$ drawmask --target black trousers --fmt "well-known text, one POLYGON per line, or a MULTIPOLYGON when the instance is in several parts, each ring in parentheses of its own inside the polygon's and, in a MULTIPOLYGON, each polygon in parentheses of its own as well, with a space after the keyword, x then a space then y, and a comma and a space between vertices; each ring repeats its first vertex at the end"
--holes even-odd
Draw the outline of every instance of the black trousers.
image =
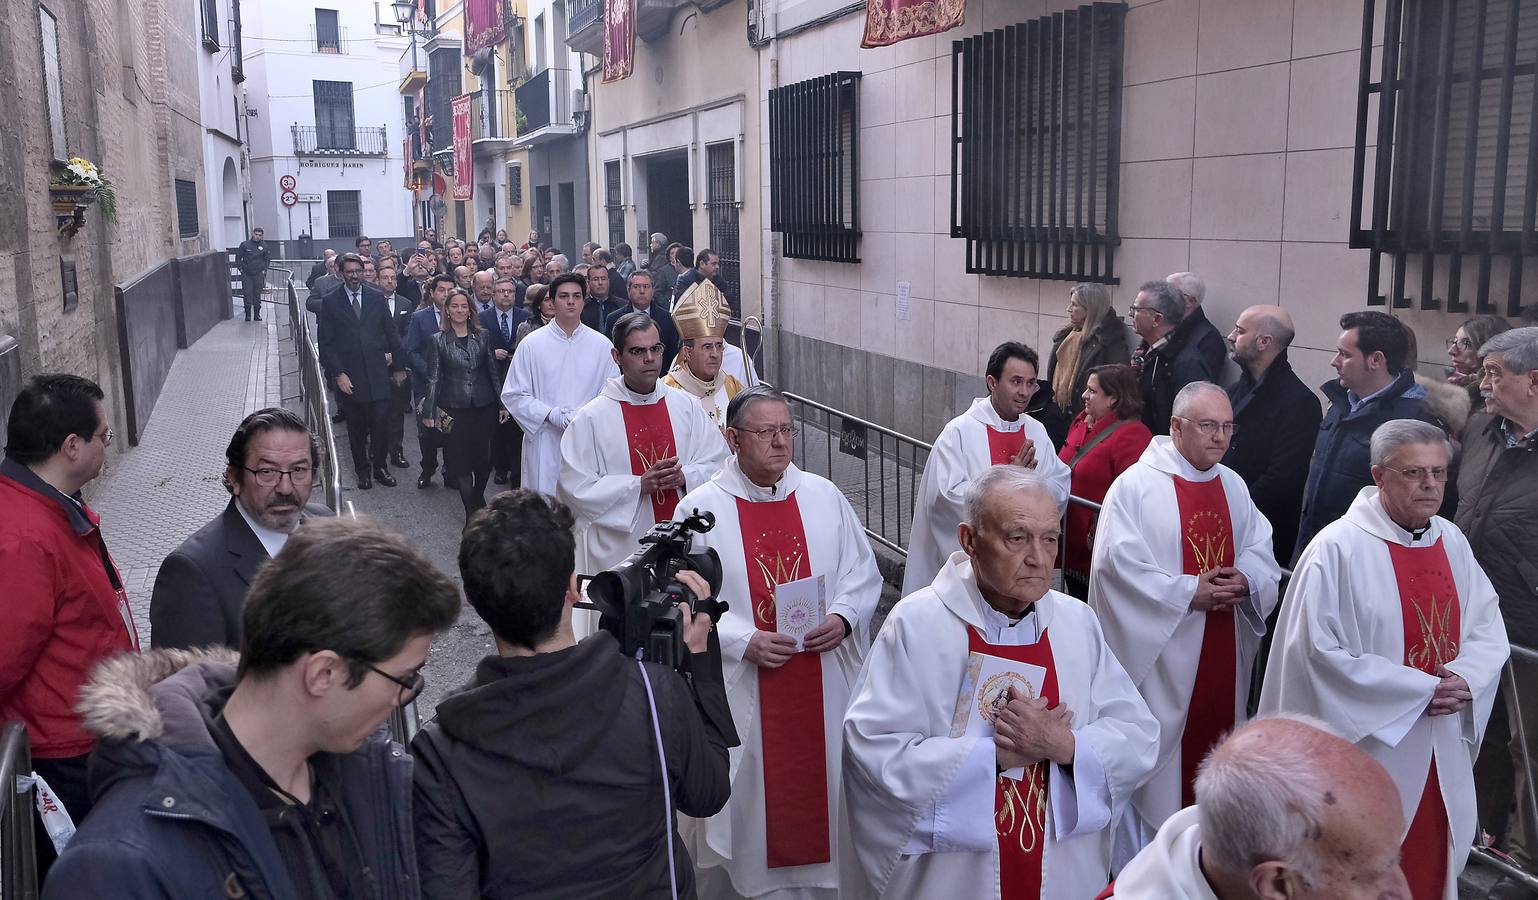
POLYGON ((491 471, 490 446, 492 431, 497 426, 497 403, 481 407, 444 409, 453 420, 451 431, 445 437, 445 466, 453 471, 458 479, 458 488, 467 518, 475 511, 485 506, 485 491, 491 471))
POLYGON ((345 400, 342 405, 348 432, 349 445, 356 473, 361 476, 386 466, 388 457, 387 412, 389 400, 367 401, 345 400))
MULTIPOLYGON (((91 797, 87 785, 87 755, 54 759, 32 759, 33 770, 47 782, 78 828, 92 807, 91 797)), ((39 887, 43 887, 48 870, 57 858, 52 842, 48 837, 41 818, 34 808, 33 815, 35 827, 35 851, 39 887)))
POLYGON ((265 274, 251 275, 242 273, 242 293, 245 318, 250 321, 254 312, 255 318, 260 318, 261 310, 260 306, 262 294, 265 284, 265 274))
MULTIPOLYGON (((508 476, 510 488, 520 487, 523 432, 515 420, 510 418, 505 422, 494 424, 491 441, 491 460, 494 471, 508 476)), ((493 409, 500 408, 494 404, 493 409)))
POLYGON ((398 385, 392 381, 390 399, 387 414, 387 444, 389 451, 393 453, 402 451, 406 417, 411 413, 412 399, 412 387, 409 378, 398 385))

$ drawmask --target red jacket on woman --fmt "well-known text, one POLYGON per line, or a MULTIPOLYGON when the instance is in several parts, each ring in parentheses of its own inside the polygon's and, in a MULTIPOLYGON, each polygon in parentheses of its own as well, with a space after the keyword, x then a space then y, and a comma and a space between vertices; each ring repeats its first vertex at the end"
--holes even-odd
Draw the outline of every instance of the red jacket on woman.
MULTIPOLYGON (((1103 501, 1113 481, 1138 460, 1152 439, 1150 430, 1139 419, 1131 419, 1099 442, 1072 468, 1071 493, 1075 496, 1098 503, 1103 501)), ((1097 513, 1089 508, 1070 502, 1067 513, 1065 541, 1065 570, 1088 576, 1097 513)), ((1117 419, 1105 418, 1092 427, 1087 424, 1085 412, 1081 411, 1071 423, 1067 438, 1059 454, 1061 460, 1069 464, 1088 441, 1111 427, 1117 419)))

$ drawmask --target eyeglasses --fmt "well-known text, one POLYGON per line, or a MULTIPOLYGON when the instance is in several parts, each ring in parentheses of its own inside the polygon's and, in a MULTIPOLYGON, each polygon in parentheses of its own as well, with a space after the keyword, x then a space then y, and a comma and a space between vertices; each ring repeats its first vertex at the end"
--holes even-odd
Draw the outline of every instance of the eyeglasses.
POLYGON ((1161 311, 1154 307, 1144 306, 1133 306, 1129 307, 1128 316, 1134 316, 1139 312, 1148 312, 1158 314, 1162 314, 1161 311))
POLYGON ((1394 471, 1407 480, 1413 482, 1423 482, 1428 475, 1434 482, 1444 483, 1448 480, 1449 472, 1448 467, 1413 467, 1401 469, 1391 466, 1384 465, 1383 468, 1394 471))
POLYGON ((1236 434, 1239 429, 1238 424, 1232 421, 1224 422, 1219 422, 1212 420, 1204 420, 1198 421, 1183 417, 1177 416, 1180 420, 1192 424, 1203 436, 1212 437, 1220 431, 1226 435, 1236 434))
POLYGON ((252 474, 259 485, 266 487, 270 487, 278 485, 284 475, 288 476, 292 484, 297 487, 310 484, 314 476, 314 469, 309 466, 298 466, 287 470, 270 467, 252 468, 241 466, 243 470, 252 474))
POLYGON ((1469 350, 1473 349, 1473 342, 1467 338, 1455 338, 1448 338, 1445 343, 1447 349, 1451 350, 1455 348, 1462 350, 1469 350))
POLYGON ((115 433, 110 427, 100 433, 91 435, 91 439, 100 439, 104 447, 110 447, 115 437, 115 433))
POLYGON ((740 428, 732 428, 740 433, 754 436, 758 440, 763 443, 771 443, 776 435, 792 440, 799 431, 795 426, 783 426, 778 428, 771 427, 758 430, 751 430, 740 428))
POLYGON ((421 692, 425 686, 425 676, 419 668, 413 675, 409 681, 402 677, 394 676, 370 663, 359 659, 353 660, 364 665, 368 670, 385 678, 399 686, 401 690, 398 697, 398 705, 403 706, 415 699, 421 692))

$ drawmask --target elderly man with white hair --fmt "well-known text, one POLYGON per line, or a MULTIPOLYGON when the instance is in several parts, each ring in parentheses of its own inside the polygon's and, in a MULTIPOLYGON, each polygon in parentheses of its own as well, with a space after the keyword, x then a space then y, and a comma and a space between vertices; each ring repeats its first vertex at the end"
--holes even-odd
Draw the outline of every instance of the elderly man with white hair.
POLYGON ((1155 437, 1140 459, 1113 482, 1099 516, 1090 570, 1089 603, 1099 615, 1107 640, 1160 723, 1159 767, 1133 798, 1132 842, 1119 846, 1118 862, 1141 847, 1169 816, 1190 803, 1197 764, 1223 735, 1245 719, 1253 664, 1269 614, 1276 603, 1280 572, 1272 553, 1270 525, 1256 506, 1239 474, 1221 464, 1233 432, 1233 416, 1226 392, 1212 383, 1195 381, 1175 396, 1169 436, 1155 437))
POLYGON ((1361 489, 1345 516, 1320 530, 1301 555, 1278 626, 1260 701, 1261 712, 1297 712, 1320 717, 1383 764, 1394 780, 1408 826, 1401 854, 1415 898, 1457 898, 1457 881, 1478 828, 1472 771, 1509 647, 1494 588, 1476 561, 1465 536, 1451 523, 1437 516, 1449 470, 1450 447, 1441 428, 1417 420, 1395 419, 1374 430, 1370 448, 1374 485, 1361 489))
POLYGON ((1324 723, 1306 716, 1276 716, 1255 720, 1234 732, 1201 764, 1196 783, 1196 804, 1169 818, 1153 842, 1119 873, 1117 882, 1097 900, 1341 900, 1412 900, 1399 860, 1403 816, 1391 778, 1380 764, 1356 746, 1334 735, 1324 723))
POLYGON ((1226 363, 1228 346, 1220 331, 1207 317, 1202 306, 1206 290, 1205 282, 1198 274, 1190 272, 1179 272, 1167 276, 1166 282, 1178 291, 1184 301, 1184 317, 1173 338, 1176 343, 1194 346, 1203 364, 1208 369, 1210 380, 1218 381, 1226 363))
POLYGON ((1060 535, 1056 492, 1043 477, 1018 465, 994 465, 969 482, 958 536, 961 549, 951 555, 931 585, 903 599, 879 632, 844 720, 844 787, 858 860, 875 893, 884 898, 1089 898, 1103 886, 1110 863, 1110 835, 1134 789, 1155 766, 1158 724, 1106 643, 1095 615, 1079 601, 1049 588, 1060 535))

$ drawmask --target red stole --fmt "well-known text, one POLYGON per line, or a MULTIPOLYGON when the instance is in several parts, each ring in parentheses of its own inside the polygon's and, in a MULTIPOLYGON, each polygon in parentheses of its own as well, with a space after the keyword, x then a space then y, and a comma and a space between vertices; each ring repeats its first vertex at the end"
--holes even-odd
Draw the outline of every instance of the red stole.
MULTIPOLYGON (((1046 839, 1048 788, 1048 762, 1041 761, 1026 767, 1024 779, 1017 781, 998 774, 996 778, 995 815, 1000 864, 1000 897, 1005 898, 1040 898, 1041 894, 1044 847, 1046 839)), ((969 651, 986 654, 1041 667, 1047 670, 1040 693, 1054 708, 1060 701, 1051 645, 1047 631, 1043 630, 1039 641, 1033 645, 998 645, 987 643, 975 629, 968 629, 969 651)))
POLYGON ((1013 431, 1001 431, 990 426, 986 426, 991 465, 1010 464, 1023 446, 1026 439, 1025 428, 1022 427, 1013 431))
MULTIPOLYGON (((675 456, 674 436, 666 401, 661 400, 651 404, 636 404, 620 401, 628 442, 632 474, 642 475, 659 460, 675 456)), ((653 522, 664 522, 673 518, 680 496, 677 490, 671 489, 651 494, 653 522)))
MULTIPOLYGON (((1458 593, 1441 538, 1431 547, 1411 548, 1386 541, 1394 571, 1401 603, 1405 652, 1404 665, 1435 675, 1437 668, 1458 657, 1461 616, 1458 593)), ((1447 875, 1450 828, 1436 769, 1436 759, 1433 755, 1423 793, 1402 846, 1401 863, 1414 900, 1442 900, 1447 875)))
MULTIPOLYGON (((1228 609, 1206 611, 1201 649, 1181 744, 1182 806, 1194 804, 1193 784, 1198 765, 1211 747, 1235 725, 1237 654, 1234 613, 1228 609)), ((1182 573, 1196 576, 1215 568, 1232 566, 1235 559, 1234 535, 1226 495, 1220 476, 1200 483, 1173 476, 1182 536, 1182 573)))
MULTIPOLYGON (((769 869, 831 862, 831 851, 822 669, 820 653, 796 653, 782 668, 758 668, 759 714, 764 780, 767 863, 769 869)), ((803 522, 794 493, 782 501, 760 502, 736 501, 747 569, 750 604, 757 629, 777 632, 775 586, 812 575, 803 522)))

